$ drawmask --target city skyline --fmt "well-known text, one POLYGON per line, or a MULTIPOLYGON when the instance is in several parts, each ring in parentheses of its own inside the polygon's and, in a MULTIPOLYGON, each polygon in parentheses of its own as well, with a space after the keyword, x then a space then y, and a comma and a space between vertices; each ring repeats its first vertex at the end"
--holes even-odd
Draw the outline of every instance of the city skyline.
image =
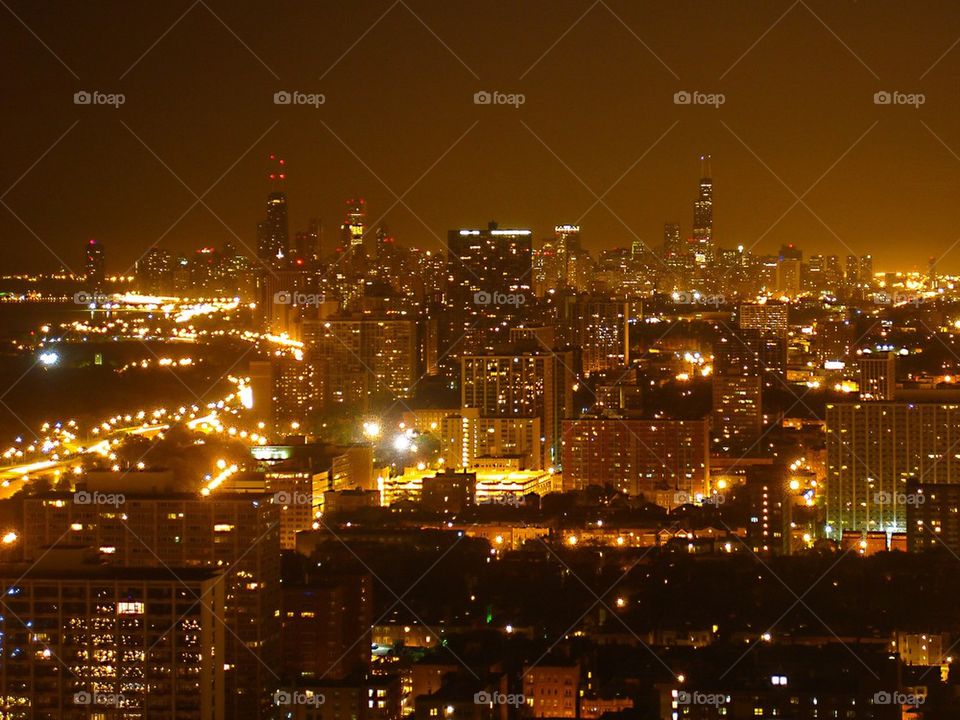
POLYGON ((77 241, 95 236, 128 265, 154 241, 176 252, 229 241, 255 248, 264 156, 273 151, 290 160, 291 228, 305 227, 309 217, 321 217, 328 232, 338 226, 344 198, 362 196, 403 245, 440 249, 445 231, 498 219, 503 225, 535 228, 538 239, 557 222, 580 224, 591 252, 641 241, 656 245, 666 221, 687 224, 698 155, 711 153, 716 184, 715 237, 720 246, 754 245, 765 253, 791 242, 811 254, 873 254, 881 269, 923 269, 928 256, 940 257, 946 273, 960 267, 953 254, 960 134, 950 78, 960 56, 951 46, 960 28, 935 5, 910 11, 912 33, 901 34, 906 9, 799 3, 752 11, 749 3, 706 9, 692 3, 659 10, 606 3, 460 9, 429 2, 416 5, 367 3, 310 11, 289 4, 269 14, 273 33, 257 32, 265 18, 256 12, 237 16, 216 5, 149 9, 129 34, 113 33, 116 23, 132 20, 119 10, 96 13, 11 6, 1 32, 32 72, 9 89, 13 112, 3 122, 13 138, 30 128, 30 141, 10 149, 1 186, 8 189, 0 231, 14 250, 2 265, 5 272, 53 270, 80 264, 71 251, 77 241), (91 63, 64 26, 83 39, 111 35, 97 62, 91 63), (75 92, 124 95, 120 107, 73 104, 75 92), (520 106, 473 103, 478 91, 525 96, 520 106), (273 104, 277 91, 323 97, 323 104, 273 104), (298 45, 305 32, 343 26, 336 40, 298 45), (482 51, 487 37, 506 45, 496 58, 482 51), (619 68, 628 69, 626 84, 600 81, 619 68), (890 93, 890 104, 875 104, 876 93, 890 93), (703 42, 680 43, 684 33, 703 42), (606 53, 593 51, 599 37, 606 53))
POLYGON ((0 717, 12 720, 957 720, 960 701, 960 282, 960 91, 960 12, 953 1, 729 0, 650 3, 610 0, 273 2, 37 3, 0 0, 0 39, 13 59, 0 125, 8 141, 0 178, 0 717))

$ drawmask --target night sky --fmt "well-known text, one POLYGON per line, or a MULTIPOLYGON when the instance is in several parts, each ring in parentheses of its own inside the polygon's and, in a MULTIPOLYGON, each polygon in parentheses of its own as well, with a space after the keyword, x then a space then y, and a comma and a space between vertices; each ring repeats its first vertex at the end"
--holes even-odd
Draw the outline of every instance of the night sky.
POLYGON ((873 253, 877 269, 922 269, 929 255, 943 256, 941 271, 960 271, 960 130, 960 9, 955 2, 693 2, 624 0, 466 3, 446 0, 263 2, 200 0, 60 2, 4 0, 0 4, 0 43, 4 57, 2 116, 5 157, 0 169, 2 273, 82 268, 82 241, 95 236, 107 246, 109 272, 125 272, 152 243, 178 252, 231 241, 253 252, 256 225, 264 213, 268 153, 287 159, 291 234, 314 215, 322 217, 326 234, 336 233, 347 196, 364 195, 373 222, 383 217, 400 244, 439 248, 448 228, 487 223, 530 227, 543 239, 556 223, 579 222, 590 250, 661 240, 664 221, 677 221, 689 235, 701 153, 712 153, 715 184, 715 236, 720 244, 773 252, 789 241, 812 253, 873 253), (480 90, 525 94, 523 107, 475 105, 472 96, 480 90), (272 96, 280 90, 325 94, 322 107, 275 105, 272 96), (73 104, 78 90, 125 94, 122 108, 73 104), (685 90, 725 95, 720 108, 674 104, 674 93, 685 90), (924 93, 923 106, 876 105, 874 92, 924 93))

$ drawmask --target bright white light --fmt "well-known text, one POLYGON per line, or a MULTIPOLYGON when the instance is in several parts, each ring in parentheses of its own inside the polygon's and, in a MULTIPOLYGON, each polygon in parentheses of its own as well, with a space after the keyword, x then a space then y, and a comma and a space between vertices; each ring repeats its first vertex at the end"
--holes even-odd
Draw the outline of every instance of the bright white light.
POLYGON ((393 442, 393 446, 396 451, 402 452, 406 451, 410 449, 411 445, 410 439, 406 435, 401 434, 396 437, 393 442))
POLYGON ((59 355, 55 352, 44 352, 39 355, 39 361, 43 364, 47 366, 52 366, 56 364, 59 360, 59 355))

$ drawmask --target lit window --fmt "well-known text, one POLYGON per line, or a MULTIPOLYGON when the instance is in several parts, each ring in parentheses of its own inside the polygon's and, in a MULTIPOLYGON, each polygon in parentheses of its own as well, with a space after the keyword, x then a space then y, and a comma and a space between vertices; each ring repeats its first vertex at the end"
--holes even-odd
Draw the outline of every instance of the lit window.
POLYGON ((144 614, 144 602, 119 602, 117 606, 117 614, 125 615, 129 614, 134 615, 144 614))

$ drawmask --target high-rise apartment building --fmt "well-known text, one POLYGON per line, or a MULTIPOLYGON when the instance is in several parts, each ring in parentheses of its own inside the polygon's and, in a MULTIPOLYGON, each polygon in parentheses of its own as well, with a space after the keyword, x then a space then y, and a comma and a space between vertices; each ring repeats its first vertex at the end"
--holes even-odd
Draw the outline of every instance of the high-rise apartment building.
POLYGON ((762 416, 762 381, 759 375, 737 375, 713 374, 713 425, 715 445, 723 449, 735 451, 744 451, 752 448, 761 435, 763 425, 762 416))
POLYGON ((411 397, 417 376, 418 358, 418 341, 416 319, 381 315, 367 315, 356 314, 331 316, 321 320, 304 321, 303 330, 306 362, 314 366, 319 390, 318 407, 327 407, 354 403, 366 408, 374 398, 393 399, 411 397))
POLYGON ((629 302, 608 297, 583 294, 561 298, 558 308, 558 326, 561 345, 572 345, 580 348, 583 371, 588 374, 610 370, 625 369, 629 364, 629 330, 632 306, 629 302))
POLYGON ((871 531, 902 532, 906 531, 907 483, 911 480, 931 484, 960 484, 960 461, 956 449, 960 439, 960 404, 879 402, 827 404, 826 417, 827 439, 826 513, 830 537, 839 538, 841 532, 859 532, 871 531))
POLYGON ((591 485, 603 486, 608 484, 629 495, 643 495, 654 501, 658 494, 668 491, 684 494, 689 497, 704 490, 709 472, 709 423, 707 419, 687 420, 672 420, 607 417, 584 417, 563 422, 563 466, 564 480, 571 488, 582 489, 591 485))
POLYGON ((105 281, 105 253, 104 246, 97 240, 92 238, 85 244, 85 275, 87 283, 91 286, 95 288, 99 287, 105 281))
POLYGON ((763 334, 773 335, 779 337, 786 338, 789 330, 788 315, 788 305, 784 303, 771 302, 763 303, 742 303, 739 308, 739 328, 746 330, 756 330, 763 334))
POLYGON ((171 569, 115 567, 85 555, 85 548, 48 550, 37 564, 0 564, 0 584, 4 597, 4 611, 0 616, 0 641, 3 651, 0 676, 5 718, 12 720, 86 720, 90 718, 177 718, 181 720, 220 720, 224 719, 225 583, 218 569, 176 566, 171 569))
POLYGON ((441 364, 451 376, 458 367, 459 358, 466 354, 489 350, 495 343, 506 341, 503 324, 507 318, 520 318, 524 306, 532 305, 532 256, 531 231, 526 229, 500 229, 494 221, 485 229, 462 229, 449 231, 447 243, 447 304, 441 329, 440 346, 441 364))
MULTIPOLYGON (((102 495, 124 494, 123 504, 77 503, 73 493, 47 493, 24 500, 23 557, 29 561, 42 557, 48 545, 67 544, 94 548, 108 555, 117 566, 139 568, 169 568, 186 567, 219 569, 225 573, 226 595, 225 621, 227 628, 225 650, 219 659, 224 669, 228 716, 235 718, 270 717, 271 693, 277 682, 270 668, 276 667, 279 649, 276 610, 279 604, 279 506, 267 495, 217 493, 209 497, 190 494, 164 493, 140 494, 107 484, 97 490, 102 495)), ((198 594, 190 602, 203 600, 198 594)), ((125 488, 137 482, 131 478, 125 488)))
POLYGON ((560 460, 561 421, 572 413, 573 391, 572 351, 552 352, 530 344, 518 343, 506 352, 506 348, 494 354, 465 356, 461 363, 461 405, 463 409, 478 409, 479 418, 529 419, 538 418, 540 423, 544 467, 556 465, 560 460))

